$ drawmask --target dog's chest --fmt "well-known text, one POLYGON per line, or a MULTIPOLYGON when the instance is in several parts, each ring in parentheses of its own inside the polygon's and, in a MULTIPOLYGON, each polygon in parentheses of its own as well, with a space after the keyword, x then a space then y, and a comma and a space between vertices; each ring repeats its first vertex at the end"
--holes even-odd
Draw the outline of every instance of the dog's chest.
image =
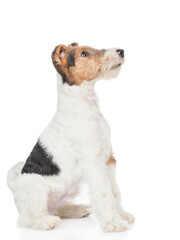
POLYGON ((110 134, 110 130, 109 126, 107 122, 100 111, 97 101, 97 97, 94 93, 88 96, 84 96, 80 93, 76 95, 70 95, 63 92, 60 99, 59 107, 52 121, 41 136, 42 141, 53 147, 52 151, 56 154, 58 159, 62 158, 61 153, 67 150, 69 155, 70 154, 74 155, 79 157, 78 158, 84 154, 89 155, 99 155, 99 153, 105 153, 106 157, 109 156, 111 149, 110 134))
MULTIPOLYGON (((110 137, 110 130, 109 126, 107 122, 101 113, 99 109, 99 108, 95 102, 88 102, 87 106, 82 106, 79 112, 78 111, 73 115, 68 117, 72 119, 72 120, 69 124, 69 130, 67 133, 69 137, 71 135, 74 140, 82 144, 93 144, 93 146, 97 140, 100 143, 105 144, 105 142, 109 141, 110 137)), ((68 119, 67 117, 67 122, 69 122, 68 119)))

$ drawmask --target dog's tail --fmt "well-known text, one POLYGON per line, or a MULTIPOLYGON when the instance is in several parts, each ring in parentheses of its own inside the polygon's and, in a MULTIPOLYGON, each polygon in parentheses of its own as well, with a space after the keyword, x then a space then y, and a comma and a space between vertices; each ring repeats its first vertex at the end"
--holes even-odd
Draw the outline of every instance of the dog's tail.
POLYGON ((8 186, 11 191, 13 190, 13 186, 14 186, 16 180, 20 174, 21 170, 24 165, 24 162, 22 161, 20 162, 19 162, 15 165, 8 171, 7 178, 7 182, 8 186))

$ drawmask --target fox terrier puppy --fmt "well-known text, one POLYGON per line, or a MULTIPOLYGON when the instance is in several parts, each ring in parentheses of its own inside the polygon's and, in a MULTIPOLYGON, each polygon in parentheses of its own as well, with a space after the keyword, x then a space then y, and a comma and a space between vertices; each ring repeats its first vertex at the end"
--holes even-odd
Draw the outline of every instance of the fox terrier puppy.
POLYGON ((130 214, 124 211, 121 205, 121 200, 120 193, 115 178, 115 173, 116 161, 112 154, 109 126, 99 109, 97 97, 94 91, 94 85, 97 80, 102 79, 108 79, 117 77, 124 61, 124 50, 115 48, 106 50, 105 49, 99 50, 86 46, 79 46, 78 43, 73 43, 67 46, 62 44, 56 47, 52 54, 52 60, 57 72, 57 83, 58 93, 57 110, 52 120, 39 137, 37 142, 29 156, 25 162, 20 162, 10 169, 8 173, 8 185, 14 194, 14 198, 19 214, 18 222, 19 226, 36 229, 45 230, 51 229, 58 225, 61 218, 79 218, 88 216, 93 210, 103 230, 109 232, 125 231, 128 227, 128 223, 134 222, 134 217, 130 214), (74 205, 70 202, 77 196, 82 181, 88 184, 91 202, 90 207, 85 205, 74 205))

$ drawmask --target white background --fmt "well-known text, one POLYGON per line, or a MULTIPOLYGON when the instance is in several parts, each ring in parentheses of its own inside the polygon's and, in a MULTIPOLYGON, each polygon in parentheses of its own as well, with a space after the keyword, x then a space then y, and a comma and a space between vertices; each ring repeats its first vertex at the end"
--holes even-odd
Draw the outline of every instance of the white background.
MULTIPOLYGON (((0 79, 1 83, 0 92, 0 125, 1 151, 0 158, 1 164, 0 171, 1 195, 0 193, 1 233, 5 239, 23 240, 36 239, 66 240, 97 239, 131 239, 135 240, 164 239, 180 239, 180 111, 180 8, 175 0, 167 0, 105 1, 66 1, 48 1, 44 0, 32 1, 7 0, 0 3, 0 79), (118 79, 98 82, 96 88, 100 101, 100 107, 111 127, 113 148, 117 162, 117 179, 121 190, 124 207, 135 215, 136 221, 126 233, 103 233, 93 218, 63 221, 56 230, 45 232, 20 229, 15 225, 18 216, 12 195, 6 184, 6 175, 9 168, 15 163, 26 159, 41 132, 53 116, 56 108, 56 73, 51 61, 51 53, 55 46, 62 43, 67 44, 77 41, 82 45, 88 45, 97 48, 104 48, 119 47, 125 50, 126 61, 118 79)), ((85 202, 86 196, 82 195, 81 199, 85 202)))

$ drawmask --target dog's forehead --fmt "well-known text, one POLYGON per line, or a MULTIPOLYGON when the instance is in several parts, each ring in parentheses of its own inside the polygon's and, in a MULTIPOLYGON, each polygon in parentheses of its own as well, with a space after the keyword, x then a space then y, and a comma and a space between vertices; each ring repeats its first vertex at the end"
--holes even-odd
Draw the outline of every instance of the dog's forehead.
POLYGON ((84 51, 89 52, 87 53, 92 53, 92 54, 97 52, 100 50, 87 46, 78 46, 74 48, 69 52, 71 52, 80 53, 84 51))

